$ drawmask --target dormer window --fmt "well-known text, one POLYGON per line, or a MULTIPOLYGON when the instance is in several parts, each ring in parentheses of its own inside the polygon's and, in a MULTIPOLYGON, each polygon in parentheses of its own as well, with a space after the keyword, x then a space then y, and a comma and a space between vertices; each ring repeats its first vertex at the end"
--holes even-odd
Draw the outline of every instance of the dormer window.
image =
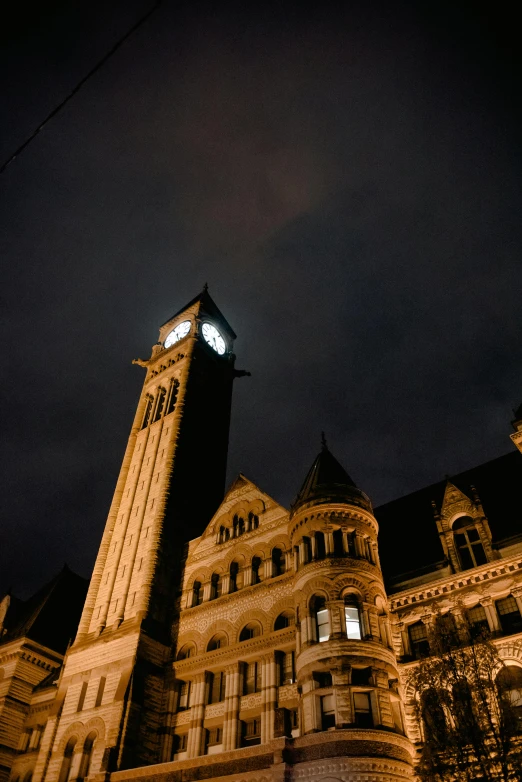
POLYGON ((456 549, 462 569, 470 569, 486 563, 487 559, 475 522, 470 516, 465 516, 457 519, 452 528, 454 539, 456 549))

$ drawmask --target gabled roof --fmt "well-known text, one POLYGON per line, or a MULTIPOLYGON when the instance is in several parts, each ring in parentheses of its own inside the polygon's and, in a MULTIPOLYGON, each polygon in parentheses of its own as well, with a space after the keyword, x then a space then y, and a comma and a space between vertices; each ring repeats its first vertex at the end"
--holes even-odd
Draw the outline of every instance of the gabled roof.
POLYGON ((370 507, 370 503, 365 494, 358 488, 353 480, 323 442, 323 447, 314 461, 292 506, 292 513, 305 506, 329 503, 345 502, 351 504, 356 500, 356 504, 361 504, 361 500, 370 507))
POLYGON ((382 568, 388 586, 397 581, 400 575, 415 569, 435 570, 445 557, 437 530, 433 511, 441 512, 449 483, 467 497, 473 497, 471 486, 475 488, 489 522, 494 543, 507 538, 520 531, 522 516, 520 505, 520 487, 522 483, 522 455, 516 450, 498 458, 440 481, 375 509, 374 513, 379 523, 379 549, 382 568))
POLYGON ((12 597, 4 621, 4 628, 6 632, 2 637, 1 642, 6 642, 25 636, 61 654, 65 652, 68 644, 75 636, 88 587, 88 581, 72 571, 65 565, 62 571, 30 598, 24 601, 12 597))
POLYGON ((232 328, 208 292, 208 287, 205 285, 202 291, 198 294, 190 301, 169 318, 165 322, 162 327, 169 323, 179 315, 194 305, 200 303, 208 315, 216 317, 224 323, 233 339, 237 336, 232 328))

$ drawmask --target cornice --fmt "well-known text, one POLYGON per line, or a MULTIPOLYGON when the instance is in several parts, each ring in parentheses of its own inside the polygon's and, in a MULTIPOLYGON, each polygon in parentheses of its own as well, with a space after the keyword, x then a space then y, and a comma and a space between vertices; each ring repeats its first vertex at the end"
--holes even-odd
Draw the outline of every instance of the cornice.
POLYGON ((479 567, 461 572, 400 592, 395 593, 388 599, 391 611, 395 612, 422 603, 427 603, 450 597, 458 591, 471 587, 481 586, 486 582, 490 582, 502 577, 520 575, 522 580, 522 558, 520 554, 510 558, 493 561, 479 567))
POLYGON ((268 635, 262 635, 252 639, 231 645, 182 660, 173 662, 173 667, 176 674, 194 676, 202 670, 208 670, 218 668, 241 661, 258 652, 268 653, 278 651, 280 647, 295 641, 296 626, 292 626, 268 635))

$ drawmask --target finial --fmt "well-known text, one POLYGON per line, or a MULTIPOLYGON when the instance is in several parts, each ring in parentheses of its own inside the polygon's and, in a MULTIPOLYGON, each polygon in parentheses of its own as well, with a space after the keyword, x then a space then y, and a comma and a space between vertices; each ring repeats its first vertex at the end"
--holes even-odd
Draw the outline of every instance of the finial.
POLYGON ((328 450, 327 442, 326 440, 325 433, 323 430, 321 433, 321 442, 322 450, 328 450))
POLYGON ((205 282, 203 288, 203 292, 208 292, 208 284, 209 283, 205 282))

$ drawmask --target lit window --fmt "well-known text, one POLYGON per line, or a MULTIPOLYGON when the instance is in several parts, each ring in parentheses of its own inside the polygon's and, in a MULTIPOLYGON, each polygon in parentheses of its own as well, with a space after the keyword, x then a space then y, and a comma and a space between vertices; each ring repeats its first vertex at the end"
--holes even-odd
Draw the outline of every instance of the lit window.
POLYGON ((326 606, 326 601, 324 597, 320 596, 315 596, 312 600, 312 611, 314 615, 315 613, 317 641, 322 642, 329 640, 331 630, 330 627, 330 622, 329 611, 326 606))
POLYGON ((346 634, 348 639, 355 640, 361 640, 361 635, 360 620, 358 606, 353 601, 353 599, 345 598, 345 612, 346 634))

